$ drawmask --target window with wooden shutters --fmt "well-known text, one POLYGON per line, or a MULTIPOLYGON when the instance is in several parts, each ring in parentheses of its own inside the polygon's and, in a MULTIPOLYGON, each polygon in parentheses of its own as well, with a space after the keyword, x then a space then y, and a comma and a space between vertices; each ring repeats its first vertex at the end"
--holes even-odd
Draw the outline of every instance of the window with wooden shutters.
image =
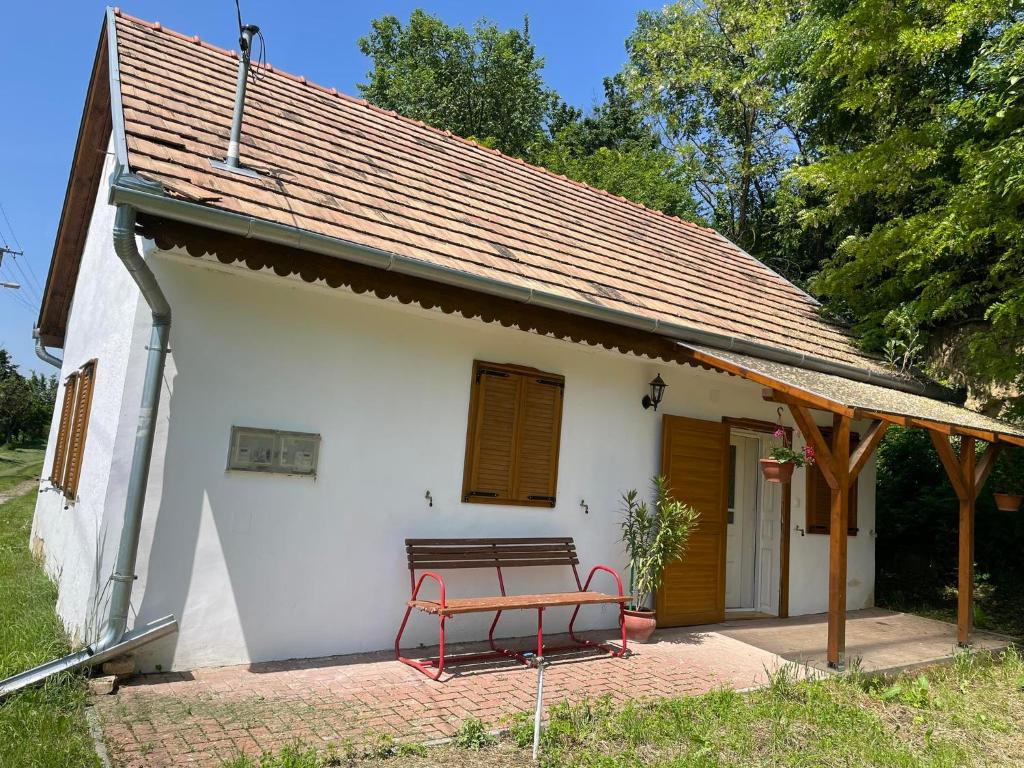
POLYGON ((77 383, 79 374, 77 372, 71 374, 64 382, 64 394, 62 402, 54 453, 51 468, 50 481, 54 487, 64 488, 64 476, 67 458, 68 440, 70 434, 74 408, 77 383))
POLYGON ((96 361, 92 360, 84 365, 78 372, 78 380, 68 442, 66 465, 62 487, 67 498, 72 499, 76 497, 80 476, 86 438, 87 434, 96 369, 96 361))
MULTIPOLYGON (((806 487, 807 512, 806 529, 808 533, 830 534, 831 506, 831 489, 817 465, 807 467, 806 474, 807 478, 806 487)), ((849 491, 849 508, 848 535, 856 536, 858 531, 857 518, 857 482, 854 482, 849 491)), ((850 451, 853 452, 859 442, 859 434, 850 433, 850 451)), ((821 427, 821 433, 831 446, 832 429, 821 427)))
POLYGON ((518 366, 494 364, 476 361, 473 370, 463 487, 463 501, 474 502, 554 507, 556 498, 557 472, 564 377, 518 366))

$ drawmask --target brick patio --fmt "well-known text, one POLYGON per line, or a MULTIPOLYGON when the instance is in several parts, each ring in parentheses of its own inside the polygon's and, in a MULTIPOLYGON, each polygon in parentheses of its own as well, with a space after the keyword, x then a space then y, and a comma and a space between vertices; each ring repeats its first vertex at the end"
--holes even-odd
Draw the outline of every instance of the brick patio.
MULTIPOLYGON (((117 768, 137 766, 217 765, 242 751, 253 755, 297 741, 316 746, 364 742, 385 733, 399 740, 431 741, 449 736, 471 715, 499 728, 513 713, 532 709, 536 674, 518 664, 505 661, 459 667, 436 683, 384 652, 198 670, 192 672, 141 676, 122 686, 117 694, 93 699, 111 758, 117 768)), ((545 677, 545 704, 608 695, 617 700, 697 694, 718 687, 747 688, 758 684, 784 661, 776 655, 715 632, 669 630, 658 633, 659 642, 637 647, 631 658, 615 659, 589 651, 553 657, 545 677)), ((451 653, 479 650, 474 644, 452 647, 451 653)))

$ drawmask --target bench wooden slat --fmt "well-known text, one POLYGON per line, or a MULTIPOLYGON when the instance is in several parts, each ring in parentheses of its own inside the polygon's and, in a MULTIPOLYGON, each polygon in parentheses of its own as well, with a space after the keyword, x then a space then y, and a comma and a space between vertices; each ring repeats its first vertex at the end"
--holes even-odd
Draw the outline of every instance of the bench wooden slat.
MULTIPOLYGON (((560 593, 464 598, 447 599, 443 614, 450 615, 501 610, 512 610, 595 604, 604 604, 628 602, 631 598, 627 596, 620 597, 597 592, 572 591, 560 593)), ((434 614, 442 613, 439 602, 428 600, 409 600, 406 605, 434 614)))
POLYGON ((573 537, 536 537, 532 538, 472 538, 422 539, 405 539, 406 545, 449 545, 456 546, 460 545, 503 544, 569 544, 573 542, 573 537))
POLYGON ((453 552, 432 552, 428 553, 414 552, 409 554, 409 562, 427 560, 478 560, 492 562, 500 562, 506 560, 541 559, 558 559, 567 561, 575 558, 576 554, 563 549, 559 551, 542 550, 538 551, 526 551, 520 550, 512 552, 495 551, 453 552))
POLYGON ((535 545, 502 545, 480 546, 433 546, 423 545, 407 546, 407 552, 411 554, 473 553, 491 554, 496 553, 543 552, 560 552, 575 551, 575 546, 571 544, 535 545))
POLYGON ((495 568, 499 563, 502 568, 511 567, 542 566, 557 566, 578 565, 579 561, 575 558, 571 559, 561 558, 559 559, 514 560, 503 560, 498 563, 493 559, 487 560, 443 561, 417 561, 415 565, 417 569, 437 570, 444 569, 469 568, 495 568))

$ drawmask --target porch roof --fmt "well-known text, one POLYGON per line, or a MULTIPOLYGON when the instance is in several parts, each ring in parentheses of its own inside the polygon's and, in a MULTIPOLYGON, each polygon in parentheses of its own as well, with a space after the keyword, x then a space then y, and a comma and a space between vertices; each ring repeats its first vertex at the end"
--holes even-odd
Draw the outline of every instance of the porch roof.
POLYGON ((907 426, 922 427, 933 431, 971 436, 988 442, 1003 442, 1024 446, 1024 429, 954 404, 911 393, 737 353, 693 344, 680 344, 695 360, 712 368, 756 382, 771 389, 776 396, 789 397, 815 407, 852 417, 874 419, 907 426))

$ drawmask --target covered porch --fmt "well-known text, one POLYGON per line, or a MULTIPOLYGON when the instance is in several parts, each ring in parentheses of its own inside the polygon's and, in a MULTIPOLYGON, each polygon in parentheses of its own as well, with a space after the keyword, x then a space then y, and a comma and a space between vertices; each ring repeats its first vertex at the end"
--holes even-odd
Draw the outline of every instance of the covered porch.
MULTIPOLYGON (((848 660, 858 656, 848 645, 848 532, 852 489, 891 424, 927 430, 958 501, 959 522, 956 645, 960 647, 989 643, 989 637, 973 630, 975 525, 976 501, 1003 448, 1024 446, 1024 429, 972 411, 937 397, 933 387, 908 379, 895 388, 870 383, 870 374, 857 380, 817 370, 692 344, 680 344, 693 363, 763 385, 762 398, 787 408, 797 428, 816 455, 816 463, 830 489, 828 573, 828 612, 820 617, 805 617, 813 625, 824 622, 825 665, 831 669, 844 670, 848 660), (871 423, 855 448, 851 447, 851 424, 858 419, 871 423), (829 413, 832 421, 830 434, 816 423, 814 411, 829 413)), ((787 657, 800 652, 815 660, 819 658, 816 635, 782 631, 783 626, 760 625, 752 628, 744 635, 787 657)), ((858 640, 874 657, 876 644, 887 634, 885 621, 858 625, 858 640)), ((932 657, 945 640, 944 634, 931 632, 933 641, 922 646, 923 656, 932 657)), ((916 663, 912 655, 896 654, 894 664, 878 661, 875 669, 916 663)), ((789 580, 787 548, 783 548, 783 587, 789 580)), ((783 530, 789 530, 788 508, 783 509, 783 530)))

